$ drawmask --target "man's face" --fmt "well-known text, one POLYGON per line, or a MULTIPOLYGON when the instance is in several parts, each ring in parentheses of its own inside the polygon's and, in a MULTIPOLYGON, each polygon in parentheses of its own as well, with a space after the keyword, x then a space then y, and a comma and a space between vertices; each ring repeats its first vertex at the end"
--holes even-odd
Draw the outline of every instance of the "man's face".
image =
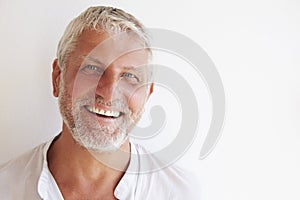
POLYGON ((94 31, 84 31, 79 38, 74 50, 70 55, 67 62, 66 69, 60 78, 59 99, 59 105, 64 122, 67 126, 75 140, 81 145, 90 150, 97 151, 112 151, 118 149, 127 138, 128 133, 140 118, 145 103, 152 90, 152 85, 148 84, 150 70, 147 65, 148 57, 148 52, 142 48, 136 37, 130 35, 124 34, 112 37, 105 33, 98 33, 94 31))

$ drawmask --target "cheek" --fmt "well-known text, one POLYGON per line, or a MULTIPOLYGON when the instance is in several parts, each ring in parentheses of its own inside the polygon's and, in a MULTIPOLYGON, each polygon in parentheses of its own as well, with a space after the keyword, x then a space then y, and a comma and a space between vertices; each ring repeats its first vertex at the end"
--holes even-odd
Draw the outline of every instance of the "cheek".
POLYGON ((72 88, 72 90, 70 90, 72 93, 73 98, 80 97, 87 94, 87 93, 91 95, 95 95, 95 91, 98 81, 98 79, 88 79, 82 75, 80 74, 78 74, 75 78, 71 86, 72 88))
POLYGON ((142 110, 144 106, 145 102, 147 98, 147 87, 142 87, 138 89, 130 95, 128 105, 129 103, 129 108, 134 112, 138 112, 142 110))

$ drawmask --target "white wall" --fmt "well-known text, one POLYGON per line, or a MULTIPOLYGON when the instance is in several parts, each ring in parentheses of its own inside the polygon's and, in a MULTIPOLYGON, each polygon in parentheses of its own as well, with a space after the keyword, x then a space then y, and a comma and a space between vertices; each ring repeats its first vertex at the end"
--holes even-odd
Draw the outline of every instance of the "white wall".
POLYGON ((47 1, 29 0, 25 1, 3 0, 0 3, 0 70, 1 90, 0 107, 0 147, 1 145, 0 162, 4 162, 48 139, 60 131, 61 122, 55 99, 52 97, 50 77, 52 61, 55 55, 57 43, 65 27, 70 20, 90 5, 100 4, 117 6, 137 16, 146 26, 165 28, 180 32, 193 39, 205 49, 216 65, 223 81, 227 98, 226 119, 222 137, 212 154, 204 160, 194 161, 198 156, 203 137, 199 136, 182 162, 189 164, 193 163, 192 168, 198 171, 202 181, 203 199, 208 200, 284 199, 299 200, 300 172, 300 81, 299 77, 300 27, 300 2, 293 0, 260 0, 246 1, 230 0, 194 1, 190 0, 180 1, 169 0, 135 1, 89 1, 59 0, 47 1))

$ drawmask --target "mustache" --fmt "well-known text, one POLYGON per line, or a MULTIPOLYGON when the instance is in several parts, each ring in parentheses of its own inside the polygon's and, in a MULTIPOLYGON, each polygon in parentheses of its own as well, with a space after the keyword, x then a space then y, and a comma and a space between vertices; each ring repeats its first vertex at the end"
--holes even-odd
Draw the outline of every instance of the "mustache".
POLYGON ((74 105, 78 106, 91 105, 98 106, 102 106, 107 107, 114 110, 118 110, 126 114, 129 113, 131 113, 127 102, 123 100, 119 99, 117 99, 110 101, 105 101, 105 99, 103 97, 99 96, 94 97, 86 96, 87 97, 82 97, 77 99, 73 99, 74 105))
POLYGON ((105 101, 104 98, 100 97, 96 97, 95 100, 95 104, 98 105, 102 105, 104 106, 116 108, 117 107, 121 107, 125 106, 125 105, 124 101, 119 100, 119 99, 111 101, 105 101))

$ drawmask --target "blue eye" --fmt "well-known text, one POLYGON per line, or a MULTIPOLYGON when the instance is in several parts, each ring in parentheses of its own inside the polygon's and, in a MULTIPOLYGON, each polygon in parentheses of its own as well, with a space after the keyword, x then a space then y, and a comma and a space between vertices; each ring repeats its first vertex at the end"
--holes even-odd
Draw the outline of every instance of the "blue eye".
POLYGON ((87 65, 85 66, 81 69, 85 74, 90 75, 101 75, 103 72, 104 71, 100 68, 94 65, 87 65))
POLYGON ((123 78, 124 77, 132 81, 139 82, 140 81, 138 77, 135 75, 131 73, 126 72, 126 73, 123 74, 123 78))
POLYGON ((83 68, 86 70, 96 71, 100 71, 102 70, 98 67, 94 65, 87 65, 83 68))
POLYGON ((98 68, 97 67, 92 65, 89 65, 85 67, 92 70, 97 70, 98 68))
POLYGON ((136 78, 136 76, 130 73, 124 73, 124 76, 130 78, 136 78))

